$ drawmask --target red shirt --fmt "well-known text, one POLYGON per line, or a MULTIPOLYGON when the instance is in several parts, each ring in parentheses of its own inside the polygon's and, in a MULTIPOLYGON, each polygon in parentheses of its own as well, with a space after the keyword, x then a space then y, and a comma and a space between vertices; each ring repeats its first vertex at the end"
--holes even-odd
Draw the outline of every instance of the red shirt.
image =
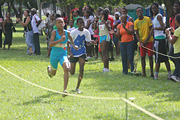
POLYGON ((169 20, 169 25, 175 29, 175 17, 170 17, 169 20))
POLYGON ((68 21, 68 20, 67 16, 63 17, 62 17, 65 23, 66 25, 68 21))
MULTIPOLYGON (((108 16, 108 20, 112 21, 111 22, 111 29, 114 30, 114 25, 113 27, 114 20, 109 14, 108 16)), ((113 34, 110 34, 112 40, 113 37, 113 34)))

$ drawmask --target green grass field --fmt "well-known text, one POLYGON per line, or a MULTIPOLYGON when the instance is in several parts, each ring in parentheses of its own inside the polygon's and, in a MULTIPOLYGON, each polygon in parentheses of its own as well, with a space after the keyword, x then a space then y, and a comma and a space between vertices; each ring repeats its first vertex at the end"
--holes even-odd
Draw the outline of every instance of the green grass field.
MULTIPOLYGON (((27 119, 34 120, 76 120, 93 120, 91 119, 100 120, 122 120, 126 119, 126 103, 121 100, 98 100, 68 96, 64 98, 59 94, 44 90, 24 82, 0 68, 0 120, 12 120, 16 119, 21 120, 27 119)), ((134 97, 133 103, 166 120, 178 120, 180 117, 180 84, 178 83, 167 80, 167 72, 164 64, 161 65, 159 76, 159 80, 153 80, 150 76, 149 66, 147 62, 147 77, 141 77, 129 75, 122 75, 122 66, 120 58, 116 58, 116 60, 110 63, 110 73, 102 73, 103 64, 100 59, 96 60, 92 57, 85 65, 84 77, 80 88, 83 93, 80 95, 85 96, 120 98, 125 98, 125 94, 127 91, 127 99, 134 97)), ((52 78, 48 77, 46 68, 49 64, 49 58, 46 57, 47 51, 46 47, 45 36, 40 36, 41 54, 40 56, 30 56, 26 55, 26 51, 27 47, 25 43, 25 38, 23 37, 22 28, 16 26, 17 32, 13 34, 13 42, 11 50, 4 50, 0 49, 0 65, 6 68, 6 69, 23 78, 38 85, 46 87, 50 89, 56 90, 61 92, 63 89, 63 70, 59 64, 59 67, 56 76, 52 78)), ((153 118, 133 107, 128 104, 128 119, 133 120, 152 120, 153 118)), ((75 92, 70 92, 76 88, 79 67, 78 63, 76 67, 76 72, 74 76, 70 76, 68 88, 69 93, 76 94, 75 92)), ((138 71, 141 71, 140 60, 138 66, 138 71)), ((174 67, 171 63, 172 71, 174 71, 174 67)))

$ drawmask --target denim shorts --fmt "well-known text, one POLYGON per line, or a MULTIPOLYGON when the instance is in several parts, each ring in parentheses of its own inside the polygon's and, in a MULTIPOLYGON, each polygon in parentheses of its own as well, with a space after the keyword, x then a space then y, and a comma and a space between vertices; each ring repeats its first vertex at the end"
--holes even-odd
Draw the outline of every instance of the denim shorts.
POLYGON ((108 41, 109 43, 110 39, 110 35, 103 35, 105 36, 100 36, 100 43, 102 43, 102 41, 108 41))

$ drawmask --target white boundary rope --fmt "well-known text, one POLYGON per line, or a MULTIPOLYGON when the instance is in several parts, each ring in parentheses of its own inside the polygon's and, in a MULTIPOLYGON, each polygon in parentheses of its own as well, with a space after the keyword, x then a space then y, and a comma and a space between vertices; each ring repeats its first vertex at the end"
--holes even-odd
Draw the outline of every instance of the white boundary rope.
POLYGON ((161 53, 158 52, 148 48, 144 46, 141 46, 144 48, 153 52, 161 55, 164 56, 175 59, 180 59, 180 57, 175 57, 171 56, 161 53))
POLYGON ((62 94, 75 97, 84 98, 103 100, 122 100, 127 103, 136 108, 145 113, 151 117, 156 119, 159 120, 165 120, 161 118, 146 110, 140 107, 128 100, 124 98, 117 98, 101 97, 85 96, 70 94, 61 92, 51 89, 41 86, 26 80, 22 78, 11 72, 5 68, 0 65, 0 69, 1 68, 10 74, 14 76, 22 81, 26 82, 27 83, 42 89, 56 93, 62 94))

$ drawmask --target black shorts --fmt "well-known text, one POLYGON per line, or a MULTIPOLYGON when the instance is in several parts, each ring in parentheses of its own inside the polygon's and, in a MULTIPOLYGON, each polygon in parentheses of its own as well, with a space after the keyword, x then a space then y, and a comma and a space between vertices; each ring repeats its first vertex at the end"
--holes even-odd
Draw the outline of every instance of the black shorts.
POLYGON ((167 52, 166 43, 165 39, 155 39, 154 44, 154 50, 157 52, 159 52, 157 53, 155 53, 155 63, 159 63, 168 61, 168 57, 158 54, 158 53, 160 53, 167 55, 167 52))
POLYGON ((84 54, 78 57, 70 57, 70 63, 77 63, 75 62, 79 61, 79 57, 83 58, 85 60, 86 59, 86 55, 84 54))

